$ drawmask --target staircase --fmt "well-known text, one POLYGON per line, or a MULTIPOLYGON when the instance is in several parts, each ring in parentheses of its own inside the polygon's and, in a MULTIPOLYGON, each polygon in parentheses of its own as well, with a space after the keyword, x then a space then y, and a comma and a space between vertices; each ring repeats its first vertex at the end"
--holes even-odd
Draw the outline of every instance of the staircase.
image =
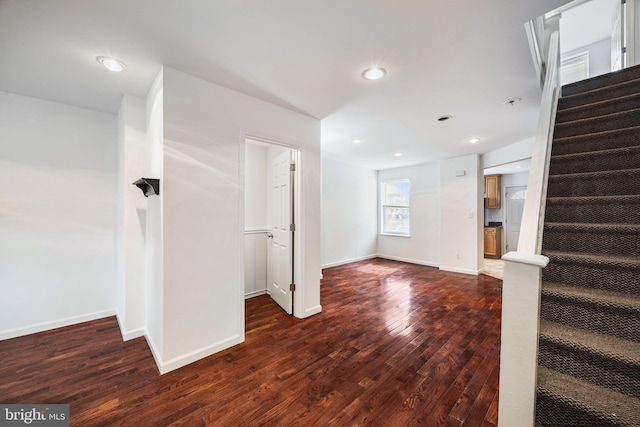
POLYGON ((542 253, 551 260, 543 272, 540 323, 536 425, 545 427, 640 426, 640 66, 564 86, 557 112, 548 184, 542 253))

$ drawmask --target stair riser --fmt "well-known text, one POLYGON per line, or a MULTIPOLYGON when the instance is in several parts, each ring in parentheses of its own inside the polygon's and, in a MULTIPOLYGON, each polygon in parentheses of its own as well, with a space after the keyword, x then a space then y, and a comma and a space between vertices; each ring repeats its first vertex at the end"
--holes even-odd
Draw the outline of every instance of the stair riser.
POLYGON ((574 286, 582 286, 588 288, 599 289, 608 291, 625 293, 636 295, 640 294, 640 273, 638 270, 630 269, 615 271, 614 269, 600 268, 592 266, 569 264, 562 264, 551 259, 550 263, 543 271, 543 280, 548 282, 561 283, 574 286))
POLYGON ((640 194, 640 172, 630 172, 625 172, 597 175, 577 176, 565 176, 557 175, 549 177, 547 197, 572 197, 595 196, 630 195, 635 195, 640 194))
POLYGON ((590 414, 579 408, 571 405, 564 401, 557 399, 538 393, 536 401, 536 424, 546 427, 620 427, 624 424, 616 424, 609 420, 603 419, 594 414, 590 414))
POLYGON ((607 358, 554 342, 550 342, 541 337, 539 344, 539 352, 538 361, 539 365, 558 371, 609 389, 635 397, 640 399, 640 376, 636 374, 640 367, 607 358))
POLYGON ((616 113, 618 112, 640 108, 640 95, 635 95, 600 103, 583 105, 579 107, 575 107, 570 109, 564 107, 560 101, 559 105, 556 117, 556 124, 577 120, 590 118, 598 116, 616 113))
POLYGON ((607 133, 583 136, 560 140, 554 140, 552 147, 552 154, 556 155, 582 153, 587 152, 618 148, 640 146, 640 129, 635 129, 625 129, 607 133))
POLYGON ((636 224, 640 223, 640 203, 630 203, 609 205, 601 203, 567 204, 555 204, 547 203, 545 213, 545 220, 549 222, 571 222, 575 223, 604 224, 612 223, 629 224, 636 224))
POLYGON ((634 66, 615 72, 600 76, 563 86, 562 91, 562 96, 568 96, 604 87, 605 86, 615 85, 632 80, 640 78, 640 67, 634 66))
POLYGON ((640 111, 634 110, 614 115, 606 116, 599 116, 589 120, 561 123, 555 125, 553 138, 562 138, 608 131, 630 127, 634 127, 640 125, 640 111))
POLYGON ((575 232, 545 229, 543 236, 543 247, 547 250, 596 254, 604 254, 630 256, 640 256, 640 233, 636 232, 631 233, 593 232, 587 232, 581 231, 575 232))
POLYGON ((597 308, 588 304, 579 304, 574 301, 565 301, 543 295, 541 309, 541 318, 550 321, 602 334, 606 334, 633 341, 640 342, 640 318, 633 316, 629 312, 612 310, 608 312, 601 311, 602 307, 597 308))
POLYGON ((571 108, 583 105, 590 104, 630 95, 637 93, 637 88, 639 84, 638 80, 631 80, 615 86, 609 87, 599 90, 572 95, 563 95, 563 97, 559 99, 559 108, 571 108))
POLYGON ((563 158, 554 158, 552 155, 550 166, 550 175, 554 175, 576 173, 605 171, 611 169, 612 165, 617 169, 630 169, 637 168, 640 164, 640 145, 637 150, 629 150, 622 155, 619 153, 610 153, 600 154, 596 152, 589 155, 569 159, 563 158))

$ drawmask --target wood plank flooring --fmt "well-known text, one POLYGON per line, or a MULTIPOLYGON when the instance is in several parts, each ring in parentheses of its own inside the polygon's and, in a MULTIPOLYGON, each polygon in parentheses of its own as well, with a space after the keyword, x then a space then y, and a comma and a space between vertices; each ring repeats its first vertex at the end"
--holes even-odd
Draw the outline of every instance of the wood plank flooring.
POLYGON ((206 426, 365 426, 496 426, 500 343, 501 281, 484 275, 472 276, 443 272, 434 268, 378 259, 325 269, 321 290, 322 313, 302 320, 288 316, 266 296, 246 300, 246 342, 160 377, 144 338, 123 343, 114 317, 0 342, 0 403, 70 403, 72 426, 206 426))

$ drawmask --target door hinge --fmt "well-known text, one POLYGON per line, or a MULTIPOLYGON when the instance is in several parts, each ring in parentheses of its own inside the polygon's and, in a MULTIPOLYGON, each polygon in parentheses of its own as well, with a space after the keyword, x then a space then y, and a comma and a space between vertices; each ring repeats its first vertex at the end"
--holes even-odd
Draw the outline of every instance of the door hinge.
POLYGON ((295 172, 296 170, 296 165, 295 163, 291 163, 290 166, 290 170, 291 172, 295 172))
POLYGON ((290 291, 293 291, 291 292, 295 291, 296 286, 294 286, 296 285, 292 283, 291 285, 290 283, 290 291))
POLYGON ((294 224, 290 224, 290 230, 291 232, 295 232, 296 230, 296 225, 294 224))

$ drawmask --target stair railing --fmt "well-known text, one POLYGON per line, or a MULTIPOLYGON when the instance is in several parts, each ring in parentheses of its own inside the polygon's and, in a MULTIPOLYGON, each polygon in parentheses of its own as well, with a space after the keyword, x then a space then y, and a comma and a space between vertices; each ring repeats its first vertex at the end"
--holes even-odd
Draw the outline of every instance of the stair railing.
POLYGON ((505 262, 503 284, 499 410, 498 423, 500 427, 525 426, 533 427, 535 422, 535 409, 540 301, 542 277, 542 270, 550 260, 541 254, 542 236, 547 186, 553 131, 560 88, 559 77, 559 32, 554 30, 548 39, 548 54, 544 69, 545 74, 540 112, 522 220, 517 252, 510 252, 501 257, 505 262))

